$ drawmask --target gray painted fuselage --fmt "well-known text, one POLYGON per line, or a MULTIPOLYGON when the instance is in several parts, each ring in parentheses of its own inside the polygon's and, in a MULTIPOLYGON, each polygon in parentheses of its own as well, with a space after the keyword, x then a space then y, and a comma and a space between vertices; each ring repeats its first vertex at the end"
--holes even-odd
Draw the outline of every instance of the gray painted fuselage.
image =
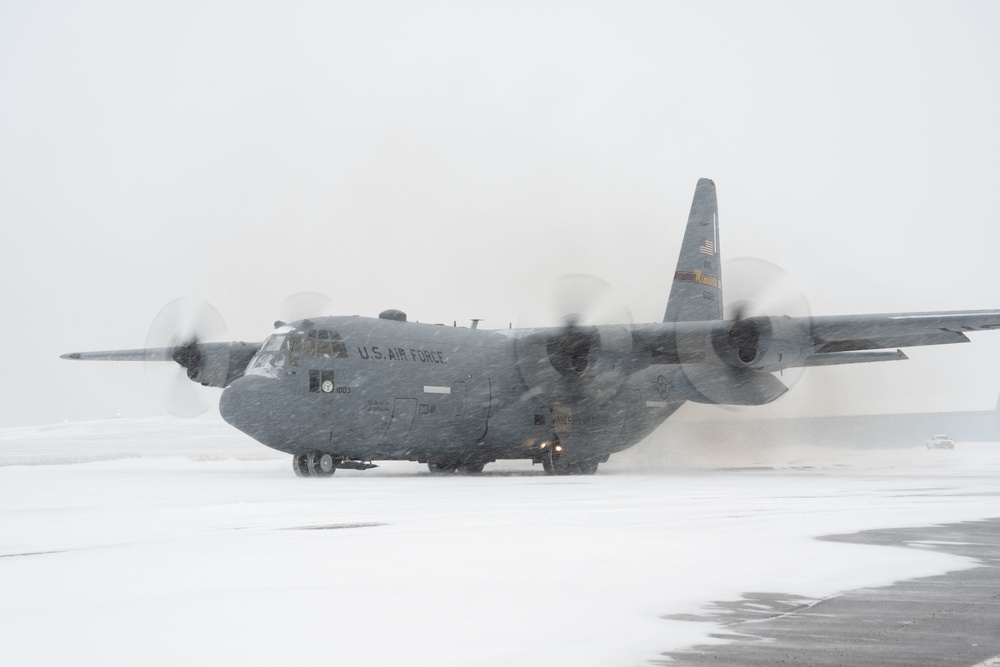
POLYGON ((683 398, 670 397, 664 381, 656 382, 668 367, 649 366, 629 375, 619 391, 599 404, 588 398, 565 402, 564 407, 552 411, 531 389, 519 371, 515 332, 500 332, 358 317, 325 317, 281 327, 261 348, 243 377, 226 386, 219 405, 224 420, 269 447, 296 455, 319 450, 352 460, 485 461, 520 458, 541 460, 546 448, 558 440, 568 458, 601 461, 613 452, 630 447, 649 434, 682 404, 683 398), (336 338, 336 351, 294 350, 289 341, 302 340, 310 329, 331 332, 336 338))

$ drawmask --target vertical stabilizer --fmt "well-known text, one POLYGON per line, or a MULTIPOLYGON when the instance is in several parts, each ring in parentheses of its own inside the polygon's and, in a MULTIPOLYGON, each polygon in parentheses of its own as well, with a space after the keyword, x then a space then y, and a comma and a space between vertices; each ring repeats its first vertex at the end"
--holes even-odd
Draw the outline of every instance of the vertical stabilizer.
POLYGON ((687 225, 676 268, 663 322, 699 321, 722 319, 723 314, 721 274, 721 258, 719 250, 718 211, 715 183, 710 179, 702 178, 697 184, 687 225))

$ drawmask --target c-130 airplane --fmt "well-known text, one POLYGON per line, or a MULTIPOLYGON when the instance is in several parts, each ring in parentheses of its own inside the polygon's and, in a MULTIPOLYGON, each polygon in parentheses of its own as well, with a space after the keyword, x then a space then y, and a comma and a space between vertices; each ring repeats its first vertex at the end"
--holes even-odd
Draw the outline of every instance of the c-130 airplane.
POLYGON ((570 319, 560 327, 493 330, 414 323, 398 310, 386 310, 377 317, 331 316, 280 323, 263 343, 189 341, 172 347, 64 354, 64 359, 175 361, 195 383, 223 389, 219 407, 224 420, 265 445, 293 456, 293 472, 304 477, 326 477, 341 469, 369 469, 380 459, 425 462, 432 472, 480 473, 486 464, 501 459, 531 459, 553 475, 594 474, 609 455, 637 444, 687 402, 741 406, 766 405, 788 391, 776 374, 786 369, 907 359, 900 347, 969 342, 966 332, 1000 328, 1000 310, 794 317, 783 314, 724 318, 716 187, 712 180, 698 180, 662 323, 587 325, 570 319))

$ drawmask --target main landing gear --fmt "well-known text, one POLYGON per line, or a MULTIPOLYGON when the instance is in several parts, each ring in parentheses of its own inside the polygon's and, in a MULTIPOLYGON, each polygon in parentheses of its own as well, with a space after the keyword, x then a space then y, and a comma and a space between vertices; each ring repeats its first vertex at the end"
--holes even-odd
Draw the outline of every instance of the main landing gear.
POLYGON ((333 475, 338 468, 362 470, 377 467, 375 464, 358 461, 347 460, 329 453, 315 450, 306 453, 294 455, 292 462, 294 473, 300 477, 328 477, 333 475))
POLYGON ((572 460, 555 453, 550 449, 542 459, 543 468, 546 474, 551 475, 594 475, 597 471, 599 467, 600 461, 592 459, 586 460, 572 460))
POLYGON ((478 474, 482 472, 485 466, 484 462, 465 462, 461 463, 438 461, 429 461, 427 464, 429 471, 434 474, 453 474, 457 471, 460 474, 478 474))

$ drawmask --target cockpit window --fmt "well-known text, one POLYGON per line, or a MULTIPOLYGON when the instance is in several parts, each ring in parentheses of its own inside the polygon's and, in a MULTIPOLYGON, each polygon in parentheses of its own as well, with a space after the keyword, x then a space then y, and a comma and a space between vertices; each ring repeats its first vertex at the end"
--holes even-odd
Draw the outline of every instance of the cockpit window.
POLYGON ((286 354, 286 336, 275 334, 266 339, 260 350, 256 354, 246 370, 245 375, 258 375, 276 378, 281 376, 286 363, 291 362, 291 365, 298 365, 297 357, 286 354))
POLYGON ((333 348, 329 336, 330 332, 326 331, 318 331, 317 356, 330 358, 333 354, 333 348))
POLYGON ((261 349, 262 352, 273 352, 279 350, 284 342, 286 337, 281 335, 271 335, 265 342, 261 349))
POLYGON ((296 367, 300 365, 300 357, 303 347, 303 337, 295 335, 289 335, 282 344, 281 351, 287 353, 289 366, 296 367))
POLYGON ((304 352, 305 356, 316 356, 324 358, 348 358, 346 346, 338 332, 323 330, 309 330, 305 341, 304 352))
POLYGON ((289 335, 283 342, 281 349, 283 351, 295 354, 301 353, 303 346, 303 340, 301 336, 289 335))
POLYGON ((336 358, 348 358, 347 347, 337 331, 315 330, 305 332, 273 334, 264 343, 247 369, 246 375, 261 375, 280 377, 286 367, 301 367, 301 357, 336 358))

